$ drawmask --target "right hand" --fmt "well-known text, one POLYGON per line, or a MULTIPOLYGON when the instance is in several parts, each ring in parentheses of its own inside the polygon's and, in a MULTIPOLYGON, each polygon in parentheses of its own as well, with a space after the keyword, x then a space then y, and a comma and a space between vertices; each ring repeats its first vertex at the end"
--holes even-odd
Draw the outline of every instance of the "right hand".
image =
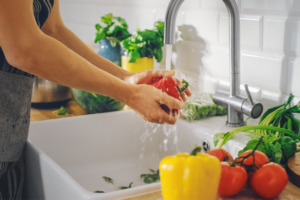
POLYGON ((175 124, 181 115, 180 110, 184 109, 184 103, 170 96, 158 89, 152 86, 143 84, 135 85, 131 85, 134 87, 133 94, 129 96, 127 104, 129 106, 138 114, 145 120, 150 122, 164 124, 162 123, 175 124), (169 114, 162 109, 160 105, 165 105, 171 110, 175 109, 179 111, 178 115, 169 114))

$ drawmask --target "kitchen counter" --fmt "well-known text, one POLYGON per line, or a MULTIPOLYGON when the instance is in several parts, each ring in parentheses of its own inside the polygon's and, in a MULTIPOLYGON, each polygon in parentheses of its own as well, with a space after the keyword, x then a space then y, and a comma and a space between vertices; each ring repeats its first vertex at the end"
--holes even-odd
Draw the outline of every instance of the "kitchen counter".
POLYGON ((73 99, 69 101, 65 106, 68 110, 68 114, 64 115, 58 115, 53 112, 54 111, 58 109, 59 108, 51 109, 39 109, 31 108, 31 112, 30 119, 31 122, 38 121, 53 119, 68 117, 77 116, 86 114, 86 113, 73 99))
MULTIPOLYGON (((73 100, 72 100, 65 106, 68 110, 68 114, 60 116, 52 112, 58 109, 36 109, 32 108, 31 111, 31 122, 36 121, 46 120, 59 118, 77 116, 86 114, 86 112, 73 100)), ((285 189, 280 195, 278 198, 280 200, 287 200, 285 199, 293 200, 300 199, 300 188, 296 187, 296 186, 289 182, 285 189)), ((219 198, 219 200, 229 200, 233 199, 246 200, 256 200, 260 199, 249 187, 245 187, 238 195, 232 198, 219 198)), ((162 200, 161 193, 161 191, 158 191, 146 194, 145 194, 130 198, 125 199, 127 200, 162 200)))

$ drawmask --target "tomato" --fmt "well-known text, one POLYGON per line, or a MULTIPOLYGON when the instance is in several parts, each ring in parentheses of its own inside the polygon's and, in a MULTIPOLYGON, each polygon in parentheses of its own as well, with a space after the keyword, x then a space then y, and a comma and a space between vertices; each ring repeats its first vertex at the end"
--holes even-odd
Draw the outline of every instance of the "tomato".
POLYGON ((255 172, 251 180, 250 184, 252 188, 255 192, 256 193, 263 198, 273 199, 274 198, 280 194, 288 183, 288 176, 284 168, 278 164, 276 163, 270 162, 270 163, 263 165, 260 169, 255 172))
POLYGON ((224 161, 233 161, 233 158, 230 153, 225 150, 221 148, 217 148, 210 150, 206 153, 218 158, 221 162, 224 161))
POLYGON ((221 166, 222 168, 220 181, 218 190, 218 194, 221 196, 227 197, 232 196, 240 192, 245 185, 247 181, 247 173, 245 169, 243 167, 239 166, 232 166, 227 162, 221 162, 221 166))
MULTIPOLYGON (((259 168, 266 163, 270 162, 269 161, 269 158, 263 152, 256 150, 254 154, 254 157, 255 163, 259 168)), ((245 166, 250 166, 254 164, 253 160, 253 156, 251 155, 243 161, 242 165, 245 166)), ((253 150, 248 150, 239 155, 239 156, 237 160, 238 162, 242 161, 242 157, 244 157, 250 154, 253 150)), ((254 165, 250 171, 256 171, 257 169, 254 165)))

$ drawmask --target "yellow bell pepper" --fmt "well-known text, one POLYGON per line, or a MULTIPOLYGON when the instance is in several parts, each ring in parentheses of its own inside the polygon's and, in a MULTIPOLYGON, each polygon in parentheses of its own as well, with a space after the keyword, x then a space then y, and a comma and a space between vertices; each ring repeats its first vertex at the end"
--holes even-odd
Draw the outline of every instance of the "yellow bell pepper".
POLYGON ((162 191, 162 195, 164 200, 215 200, 217 196, 218 188, 219 183, 221 174, 221 166, 220 161, 216 158, 208 154, 198 153, 194 156, 186 153, 182 153, 172 156, 167 156, 161 160, 159 168, 161 184, 162 191))

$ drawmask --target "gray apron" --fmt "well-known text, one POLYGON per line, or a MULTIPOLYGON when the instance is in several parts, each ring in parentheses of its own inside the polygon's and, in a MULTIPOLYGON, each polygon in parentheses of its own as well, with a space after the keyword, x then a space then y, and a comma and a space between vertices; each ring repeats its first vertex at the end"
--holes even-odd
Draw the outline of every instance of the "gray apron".
POLYGON ((0 162, 14 162, 20 159, 27 139, 29 126, 30 122, 30 116, 31 98, 32 92, 33 78, 31 77, 0 71, 0 162))

